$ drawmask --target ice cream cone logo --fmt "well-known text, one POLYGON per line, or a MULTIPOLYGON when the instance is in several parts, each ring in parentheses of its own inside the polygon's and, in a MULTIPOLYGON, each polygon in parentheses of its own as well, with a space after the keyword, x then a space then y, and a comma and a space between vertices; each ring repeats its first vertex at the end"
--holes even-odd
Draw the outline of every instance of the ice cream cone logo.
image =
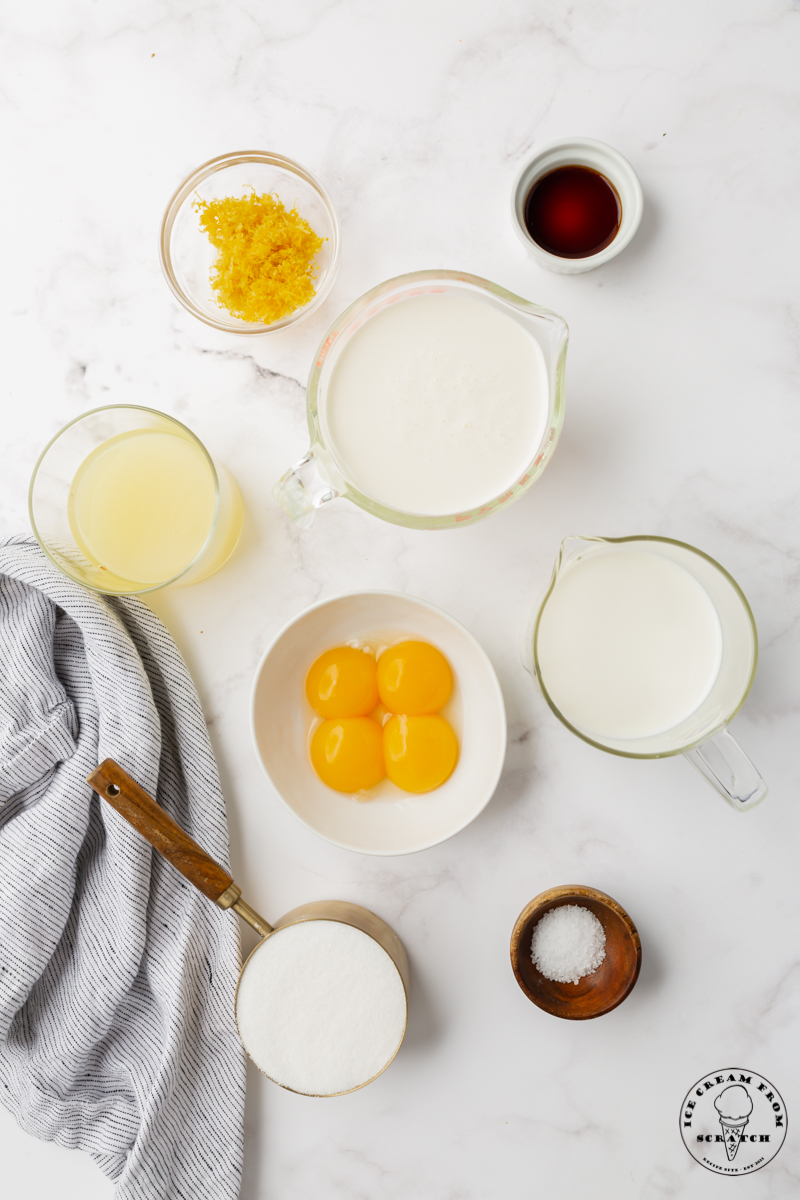
POLYGON ((748 1069, 732 1067, 710 1073, 697 1081, 684 1098, 680 1116, 680 1131, 685 1146, 696 1162, 714 1173, 731 1176, 753 1173, 768 1165, 779 1151, 786 1137, 787 1117, 785 1105, 779 1092, 769 1080, 748 1069))
POLYGON ((753 1110, 753 1103, 747 1088, 735 1083, 732 1087, 727 1087, 715 1098, 714 1107, 720 1115, 720 1122, 729 1164, 733 1162, 753 1110))
POLYGON ((718 1114, 728 1160, 734 1161, 753 1109, 753 1102, 746 1088, 741 1085, 733 1085, 726 1088, 716 1097, 714 1104, 718 1114))

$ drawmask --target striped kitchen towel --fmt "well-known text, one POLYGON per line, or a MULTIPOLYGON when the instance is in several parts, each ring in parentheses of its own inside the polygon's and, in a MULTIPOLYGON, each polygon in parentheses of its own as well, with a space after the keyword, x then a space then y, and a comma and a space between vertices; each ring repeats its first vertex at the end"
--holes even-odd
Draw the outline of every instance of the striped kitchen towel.
POLYGON ((154 614, 137 598, 104 598, 88 591, 59 573, 29 536, 0 540, 0 1099, 23 1128, 37 1137, 89 1152, 115 1184, 115 1200, 233 1200, 239 1193, 243 1142, 244 1058, 234 1026, 234 997, 240 955, 236 919, 201 896, 89 787, 84 778, 104 758, 113 757, 222 864, 228 865, 227 825, 217 769, 195 688, 174 642, 154 614))

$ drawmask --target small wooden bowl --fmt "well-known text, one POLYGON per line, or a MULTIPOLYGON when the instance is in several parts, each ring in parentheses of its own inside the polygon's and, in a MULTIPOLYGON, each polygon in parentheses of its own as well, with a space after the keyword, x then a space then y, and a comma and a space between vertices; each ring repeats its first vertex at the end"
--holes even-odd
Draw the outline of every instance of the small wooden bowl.
POLYGON ((511 938, 511 963, 518 984, 528 998, 544 1011, 565 1019, 582 1020, 598 1017, 616 1008, 631 992, 637 980, 641 965, 641 945, 637 929, 627 912, 612 898, 601 891, 580 885, 568 885, 550 889, 535 897, 518 916, 511 938), (569 904, 581 906, 592 912, 602 924, 606 935, 606 957, 598 969, 575 984, 552 981, 541 974, 531 959, 531 943, 534 926, 550 909, 569 904))

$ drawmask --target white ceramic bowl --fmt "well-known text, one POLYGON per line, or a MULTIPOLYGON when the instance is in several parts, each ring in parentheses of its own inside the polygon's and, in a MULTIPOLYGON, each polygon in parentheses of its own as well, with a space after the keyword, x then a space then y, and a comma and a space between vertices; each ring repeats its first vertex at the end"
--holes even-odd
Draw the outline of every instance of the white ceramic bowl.
POLYGON ((530 255, 543 266, 552 271, 564 274, 578 274, 597 268, 616 256, 630 243, 640 224, 643 208, 643 196, 640 182, 631 164, 615 148, 594 139, 577 137, 561 139, 546 146, 520 168, 514 182, 511 199, 512 221, 517 234, 530 255), (614 185, 620 198, 622 218, 617 235, 609 245, 597 254, 577 259, 564 258, 550 253, 535 242, 526 228, 524 217, 525 202, 532 187, 537 180, 554 169, 569 165, 585 166, 600 172, 614 185))
POLYGON ((496 789, 506 752, 506 717, 501 689, 490 660, 473 636, 457 620, 422 600, 394 592, 370 591, 343 595, 313 606, 288 623, 268 648, 256 672, 251 703, 251 727, 255 750, 270 782, 284 804, 310 830, 338 846, 365 854, 400 855, 432 847, 459 832, 484 809, 496 789), (460 748, 459 762, 450 778, 439 788, 424 794, 405 793, 387 779, 378 786, 376 798, 364 803, 326 787, 314 772, 308 756, 308 735, 315 715, 306 698, 304 686, 308 669, 321 652, 354 639, 390 644, 408 638, 428 641, 441 650, 452 666, 455 684, 453 695, 443 713, 455 728, 460 748))

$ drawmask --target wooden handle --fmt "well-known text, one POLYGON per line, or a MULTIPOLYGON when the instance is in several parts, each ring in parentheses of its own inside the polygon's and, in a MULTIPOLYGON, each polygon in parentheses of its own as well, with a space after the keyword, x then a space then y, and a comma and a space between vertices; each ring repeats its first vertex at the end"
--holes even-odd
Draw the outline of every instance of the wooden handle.
POLYGON ((103 761, 87 778, 90 785, 162 855, 201 892, 224 908, 228 908, 240 899, 241 891, 228 873, 205 852, 148 793, 141 788, 114 760, 109 758, 103 761))

